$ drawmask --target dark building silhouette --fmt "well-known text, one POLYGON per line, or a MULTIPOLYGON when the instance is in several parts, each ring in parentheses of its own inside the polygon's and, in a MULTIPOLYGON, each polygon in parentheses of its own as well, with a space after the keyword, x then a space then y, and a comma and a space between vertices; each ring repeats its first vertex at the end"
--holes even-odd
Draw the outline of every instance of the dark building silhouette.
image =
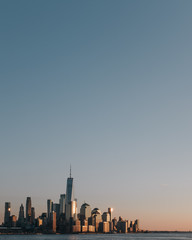
POLYGON ((60 204, 56 203, 53 203, 53 210, 56 214, 56 219, 58 220, 59 219, 60 211, 60 204))
POLYGON ((33 206, 31 209, 31 222, 34 226, 35 222, 35 208, 33 206))
POLYGON ((26 223, 31 223, 31 197, 27 197, 26 202, 26 223))
POLYGON ((47 214, 46 213, 42 213, 41 217, 42 221, 43 228, 45 228, 47 225, 48 224, 47 219, 47 214))
POLYGON ((61 193, 59 202, 60 206, 60 214, 65 214, 65 199, 66 195, 64 194, 62 194, 61 193))
POLYGON ((9 202, 5 202, 5 208, 4 221, 4 225, 7 226, 9 225, 10 219, 11 205, 11 203, 9 202))
POLYGON ((18 218, 14 215, 13 214, 10 218, 10 226, 12 227, 16 227, 17 219, 18 218))
POLYGON ((18 225, 18 226, 22 227, 20 226, 23 226, 24 222, 24 208, 23 204, 21 204, 19 212, 18 225))
POLYGON ((53 209, 53 203, 50 198, 49 200, 48 198, 47 203, 47 218, 49 223, 50 219, 50 216, 53 209))
POLYGON ((112 221, 113 225, 113 230, 117 230, 117 219, 115 217, 112 221))

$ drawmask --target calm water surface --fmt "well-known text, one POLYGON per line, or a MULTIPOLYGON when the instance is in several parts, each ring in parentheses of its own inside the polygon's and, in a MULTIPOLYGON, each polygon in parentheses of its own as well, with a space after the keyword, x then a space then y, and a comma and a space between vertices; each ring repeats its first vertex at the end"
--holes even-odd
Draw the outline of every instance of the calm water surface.
POLYGON ((86 235, 28 235, 30 236, 24 235, 0 235, 0 240, 143 240, 141 239, 148 240, 175 240, 192 239, 192 234, 190 233, 172 233, 168 234, 162 233, 161 234, 157 233, 153 234, 149 233, 150 234, 116 234, 110 235, 102 234, 98 234, 90 235, 92 234, 86 235))

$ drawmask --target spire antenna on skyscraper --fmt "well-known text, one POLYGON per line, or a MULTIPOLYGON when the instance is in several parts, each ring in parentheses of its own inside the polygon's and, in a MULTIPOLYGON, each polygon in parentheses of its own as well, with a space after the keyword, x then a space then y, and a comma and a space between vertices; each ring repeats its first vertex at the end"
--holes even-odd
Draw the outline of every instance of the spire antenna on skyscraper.
POLYGON ((70 165, 70 179, 71 177, 71 163, 70 165))

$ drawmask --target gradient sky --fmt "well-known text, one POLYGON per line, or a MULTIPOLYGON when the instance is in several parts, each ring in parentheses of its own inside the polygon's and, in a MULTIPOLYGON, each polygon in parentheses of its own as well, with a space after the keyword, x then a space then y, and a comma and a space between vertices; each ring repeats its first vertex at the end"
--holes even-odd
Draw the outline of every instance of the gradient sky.
POLYGON ((192 116, 192 0, 128 0, 62 1, 36 0, 30 1, 0 0, 0 182, 0 223, 3 219, 5 201, 10 201, 12 205, 12 214, 18 214, 20 204, 25 202, 27 196, 31 196, 33 205, 36 209, 36 216, 46 209, 46 200, 50 198, 57 203, 60 194, 66 192, 66 180, 69 175, 70 162, 75 183, 75 195, 78 200, 78 209, 85 200, 93 207, 98 207, 105 212, 109 206, 114 207, 114 216, 121 216, 128 219, 140 219, 142 228, 154 230, 192 230, 192 116))

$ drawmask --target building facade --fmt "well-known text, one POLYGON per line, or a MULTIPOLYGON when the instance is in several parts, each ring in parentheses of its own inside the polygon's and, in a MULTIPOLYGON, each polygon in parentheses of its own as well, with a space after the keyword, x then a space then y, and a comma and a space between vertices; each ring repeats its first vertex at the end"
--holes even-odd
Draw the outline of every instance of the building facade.
POLYGON ((9 202, 5 202, 5 208, 4 221, 4 225, 7 226, 9 225, 10 217, 11 207, 11 203, 9 202))
POLYGON ((81 221, 86 220, 91 217, 91 208, 89 204, 85 203, 83 204, 82 205, 80 209, 80 219, 81 221))
POLYGON ((31 223, 31 197, 27 197, 26 202, 26 221, 27 223, 31 223))

